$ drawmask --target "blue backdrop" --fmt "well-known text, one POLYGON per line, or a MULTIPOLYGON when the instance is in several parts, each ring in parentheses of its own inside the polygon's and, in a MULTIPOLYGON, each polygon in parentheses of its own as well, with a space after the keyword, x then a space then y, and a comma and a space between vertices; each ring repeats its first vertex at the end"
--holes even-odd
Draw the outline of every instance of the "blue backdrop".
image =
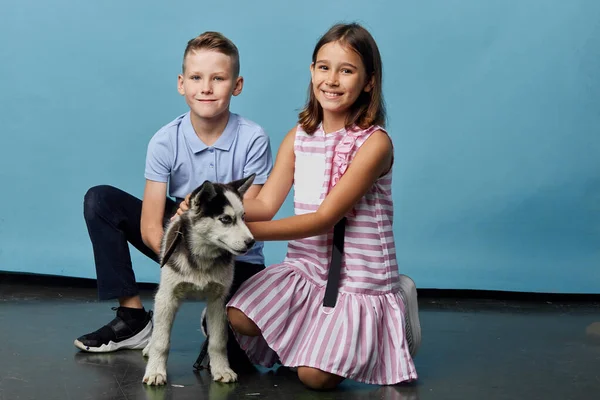
MULTIPOLYGON (((109 183, 142 197, 145 148, 155 130, 187 110, 184 100, 176 93, 176 79, 186 41, 205 30, 220 30, 240 47, 242 72, 246 80, 244 93, 233 101, 232 109, 263 125, 271 136, 275 152, 285 132, 292 127, 305 98, 311 53, 318 37, 337 21, 359 20, 372 31, 384 56, 384 88, 396 150, 394 197, 396 204, 395 230, 401 272, 411 275, 420 287, 587 293, 600 293, 600 2, 593 0, 430 0, 415 2, 406 0, 284 1, 165 2, 132 0, 102 2, 19 0, 2 5, 0 29, 0 120, 2 124, 0 171, 3 187, 0 199, 0 270, 95 278, 92 252, 82 214, 82 199, 89 186, 109 183)), ((135 270, 140 281, 158 282, 159 268, 134 251, 135 270)), ((268 264, 282 260, 286 243, 268 243, 266 250, 268 264)), ((279 216, 292 213, 289 198, 279 216)))

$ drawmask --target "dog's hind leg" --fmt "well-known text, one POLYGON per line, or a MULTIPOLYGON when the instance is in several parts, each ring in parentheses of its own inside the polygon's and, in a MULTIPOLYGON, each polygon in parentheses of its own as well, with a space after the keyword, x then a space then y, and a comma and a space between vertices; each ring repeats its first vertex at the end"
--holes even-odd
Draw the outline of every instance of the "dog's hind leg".
POLYGON ((230 367, 227 354, 227 342, 228 338, 227 323, 225 304, 225 299, 221 297, 208 300, 206 313, 209 343, 208 341, 208 352, 211 372, 214 381, 227 383, 237 381, 237 375, 230 367))
POLYGON ((144 351, 149 357, 144 376, 142 381, 149 385, 165 385, 167 377, 166 369, 169 349, 170 349, 170 339, 171 331, 174 319, 180 304, 180 300, 175 294, 173 289, 170 285, 161 283, 155 297, 154 314, 154 326, 152 336, 149 345, 144 351))

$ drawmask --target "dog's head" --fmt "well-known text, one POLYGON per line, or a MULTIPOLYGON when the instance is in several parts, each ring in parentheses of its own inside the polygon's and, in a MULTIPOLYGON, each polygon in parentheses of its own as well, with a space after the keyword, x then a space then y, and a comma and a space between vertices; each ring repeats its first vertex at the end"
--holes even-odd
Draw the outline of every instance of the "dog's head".
POLYGON ((191 224, 192 237, 196 243, 208 242, 235 255, 240 255, 251 249, 255 241, 244 221, 245 214, 242 200, 243 196, 254 180, 255 174, 246 178, 225 184, 213 183, 206 181, 191 193, 190 199, 189 210, 186 214, 191 224))

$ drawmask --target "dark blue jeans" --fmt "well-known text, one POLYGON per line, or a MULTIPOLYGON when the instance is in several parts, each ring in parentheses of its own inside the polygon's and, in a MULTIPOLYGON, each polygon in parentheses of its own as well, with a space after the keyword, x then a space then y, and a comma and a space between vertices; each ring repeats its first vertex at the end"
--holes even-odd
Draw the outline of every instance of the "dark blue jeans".
MULTIPOLYGON (((143 243, 140 228, 142 200, 112 186, 103 185, 92 187, 86 194, 84 200, 84 216, 93 248, 97 278, 98 295, 100 300, 104 300, 134 296, 139 293, 132 264, 128 243, 151 259, 158 263, 158 256, 148 247, 143 243)), ((265 268, 265 266, 237 261, 234 274, 234 281, 227 301, 245 280, 265 268)), ((178 203, 167 197, 166 201, 164 222, 165 225, 178 208, 178 203)))

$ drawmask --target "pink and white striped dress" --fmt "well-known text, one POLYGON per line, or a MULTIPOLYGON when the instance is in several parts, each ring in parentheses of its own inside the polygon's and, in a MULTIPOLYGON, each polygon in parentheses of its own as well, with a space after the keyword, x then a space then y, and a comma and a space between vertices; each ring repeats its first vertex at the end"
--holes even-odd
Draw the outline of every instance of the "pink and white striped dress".
MULTIPOLYGON (((309 366, 361 382, 373 384, 394 384, 417 379, 417 374, 405 339, 404 326, 404 305, 399 292, 399 278, 392 225, 393 207, 391 192, 392 174, 391 170, 379 179, 348 215, 338 298, 335 308, 326 308, 322 305, 327 279, 334 233, 326 234, 289 242, 286 256, 283 262, 269 267, 244 283, 227 305, 239 309, 257 324, 262 333, 262 337, 237 336, 239 343, 254 363, 268 367, 278 362, 286 366, 309 366)), ((364 130, 342 130, 326 135, 321 126, 311 136, 298 127, 295 140, 294 206, 297 215, 316 211, 328 192, 338 181, 359 149, 372 133, 383 128, 374 126, 364 130)))

